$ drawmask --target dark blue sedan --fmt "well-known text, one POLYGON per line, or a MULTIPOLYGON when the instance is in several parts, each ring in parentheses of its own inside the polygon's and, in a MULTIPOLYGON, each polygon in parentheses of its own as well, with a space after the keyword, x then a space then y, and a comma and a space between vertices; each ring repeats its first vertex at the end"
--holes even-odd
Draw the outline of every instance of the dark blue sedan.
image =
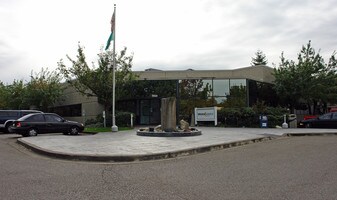
POLYGON ((299 124, 300 127, 311 128, 337 128, 337 112, 329 112, 331 113, 327 113, 316 118, 304 120, 302 120, 299 124))

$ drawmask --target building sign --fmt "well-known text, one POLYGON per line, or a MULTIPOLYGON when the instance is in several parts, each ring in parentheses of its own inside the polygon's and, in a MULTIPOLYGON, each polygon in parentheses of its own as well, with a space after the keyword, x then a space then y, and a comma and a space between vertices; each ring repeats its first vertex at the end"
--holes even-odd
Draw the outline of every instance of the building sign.
POLYGON ((217 107, 207 107, 203 108, 195 108, 195 125, 197 125, 197 122, 200 121, 214 121, 215 127, 217 124, 217 107))

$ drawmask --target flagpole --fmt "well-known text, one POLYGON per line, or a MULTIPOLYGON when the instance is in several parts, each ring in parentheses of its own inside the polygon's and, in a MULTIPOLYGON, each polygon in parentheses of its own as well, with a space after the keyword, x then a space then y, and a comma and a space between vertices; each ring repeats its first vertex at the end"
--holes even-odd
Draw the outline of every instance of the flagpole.
POLYGON ((114 23, 115 23, 113 27, 113 38, 113 71, 112 69, 113 76, 113 82, 112 105, 112 126, 111 128, 112 132, 116 132, 118 131, 118 127, 116 126, 115 113, 115 85, 116 85, 115 81, 115 77, 116 61, 115 50, 116 32, 115 28, 116 26, 116 4, 114 4, 114 23))

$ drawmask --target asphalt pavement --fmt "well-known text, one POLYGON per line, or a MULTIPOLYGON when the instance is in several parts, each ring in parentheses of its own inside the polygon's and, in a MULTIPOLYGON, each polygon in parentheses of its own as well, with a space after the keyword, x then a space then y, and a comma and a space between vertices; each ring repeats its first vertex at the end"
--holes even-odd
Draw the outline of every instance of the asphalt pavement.
POLYGON ((186 137, 162 137, 140 136, 136 134, 137 128, 126 131, 98 133, 93 135, 89 134, 82 134, 74 136, 57 134, 42 134, 35 137, 26 137, 18 138, 18 143, 37 153, 56 158, 74 160, 92 161, 113 162, 124 162, 141 161, 171 158, 216 150, 270 140, 281 137, 298 136, 327 135, 337 135, 337 129, 298 129, 254 128, 234 128, 212 127, 197 127, 202 131, 202 135, 186 137))

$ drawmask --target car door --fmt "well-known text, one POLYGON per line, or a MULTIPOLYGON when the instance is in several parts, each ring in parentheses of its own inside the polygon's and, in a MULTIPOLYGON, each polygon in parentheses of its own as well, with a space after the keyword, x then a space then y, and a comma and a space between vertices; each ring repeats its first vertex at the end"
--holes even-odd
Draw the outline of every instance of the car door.
POLYGON ((330 127, 333 128, 337 128, 337 112, 333 112, 332 115, 332 117, 330 127))
POLYGON ((51 114, 47 114, 45 115, 47 128, 49 133, 56 133, 60 132, 62 133, 66 131, 67 129, 65 122, 64 124, 64 119, 57 115, 51 114))
POLYGON ((332 117, 332 113, 327 113, 323 115, 322 115, 316 120, 316 124, 315 127, 318 128, 331 128, 332 117))
POLYGON ((27 126, 31 128, 35 128, 37 129, 39 133, 43 133, 46 132, 46 125, 44 116, 41 114, 35 114, 37 115, 33 115, 25 120, 25 124, 27 124, 27 126))

